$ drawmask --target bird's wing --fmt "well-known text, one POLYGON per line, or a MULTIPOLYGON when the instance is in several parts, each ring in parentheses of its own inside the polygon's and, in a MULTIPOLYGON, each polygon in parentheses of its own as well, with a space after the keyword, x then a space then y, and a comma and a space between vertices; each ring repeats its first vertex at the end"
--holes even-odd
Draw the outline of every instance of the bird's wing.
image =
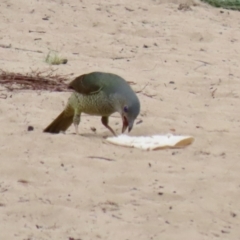
POLYGON ((95 94, 101 91, 102 87, 103 87, 100 81, 95 77, 88 74, 84 74, 74 79, 68 86, 69 89, 72 89, 79 93, 86 95, 95 94))

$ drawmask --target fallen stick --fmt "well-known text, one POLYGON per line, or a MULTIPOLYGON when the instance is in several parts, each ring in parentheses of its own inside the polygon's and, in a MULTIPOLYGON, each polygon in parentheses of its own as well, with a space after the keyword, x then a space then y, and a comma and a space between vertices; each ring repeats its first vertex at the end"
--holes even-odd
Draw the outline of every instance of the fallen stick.
POLYGON ((39 31, 29 30, 29 33, 35 32, 38 33, 47 33, 44 31, 39 31))
POLYGON ((32 50, 20 48, 13 48, 16 50, 26 51, 40 53, 44 53, 42 51, 38 50, 32 50))
POLYGON ((103 157, 93 156, 88 156, 88 158, 95 159, 97 159, 109 161, 116 161, 113 159, 103 157))
POLYGON ((4 44, 0 44, 0 47, 5 48, 11 48, 11 44, 8 45, 4 44))

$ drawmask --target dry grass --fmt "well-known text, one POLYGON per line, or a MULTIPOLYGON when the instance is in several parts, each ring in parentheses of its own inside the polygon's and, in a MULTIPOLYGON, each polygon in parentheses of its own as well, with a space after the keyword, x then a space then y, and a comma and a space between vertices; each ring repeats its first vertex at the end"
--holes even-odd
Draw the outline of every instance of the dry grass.
POLYGON ((51 65, 56 65, 65 64, 69 61, 65 58, 60 57, 58 53, 53 51, 49 51, 49 52, 46 57, 45 60, 45 62, 51 65))
POLYGON ((64 75, 60 75, 55 73, 55 70, 50 69, 43 71, 36 70, 32 70, 31 72, 26 74, 9 72, 0 69, 0 84, 6 86, 4 87, 11 91, 16 90, 28 89, 35 90, 40 90, 61 91, 69 91, 67 87, 67 83, 66 82, 70 80, 70 76, 73 74, 64 75))

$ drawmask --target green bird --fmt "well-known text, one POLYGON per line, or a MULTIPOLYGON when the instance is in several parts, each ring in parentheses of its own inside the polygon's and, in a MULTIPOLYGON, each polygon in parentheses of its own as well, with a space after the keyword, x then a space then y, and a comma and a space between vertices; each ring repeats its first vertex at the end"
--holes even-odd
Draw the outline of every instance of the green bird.
POLYGON ((84 74, 76 78, 69 84, 68 88, 74 90, 74 91, 68 100, 68 102, 65 108, 62 112, 48 127, 44 129, 44 132, 53 133, 58 133, 62 131, 66 131, 70 126, 73 123, 75 127, 76 134, 78 134, 78 126, 80 122, 81 113, 85 113, 90 115, 101 116, 101 123, 112 132, 112 134, 116 136, 115 132, 108 124, 110 115, 116 112, 120 113, 122 120, 122 133, 124 133, 127 128, 129 133, 133 127, 134 122, 140 111, 140 103, 138 97, 127 82, 119 76, 111 73, 97 72, 92 72, 87 74, 84 74))

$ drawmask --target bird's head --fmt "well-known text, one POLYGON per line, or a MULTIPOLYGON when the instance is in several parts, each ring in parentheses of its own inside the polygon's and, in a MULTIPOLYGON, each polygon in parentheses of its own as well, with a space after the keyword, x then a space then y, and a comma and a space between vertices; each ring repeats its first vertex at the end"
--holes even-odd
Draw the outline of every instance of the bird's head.
POLYGON ((123 124, 122 128, 122 132, 123 134, 128 127, 128 132, 130 132, 132 130, 134 122, 138 115, 140 111, 140 104, 138 99, 136 99, 136 101, 130 103, 132 104, 125 104, 122 106, 121 113, 123 124))

